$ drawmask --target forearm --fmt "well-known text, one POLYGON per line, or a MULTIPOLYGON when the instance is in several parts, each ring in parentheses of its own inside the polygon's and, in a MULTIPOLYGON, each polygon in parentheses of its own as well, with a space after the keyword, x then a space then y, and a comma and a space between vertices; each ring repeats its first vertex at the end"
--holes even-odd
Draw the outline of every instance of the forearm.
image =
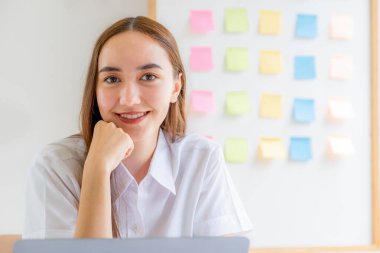
POLYGON ((101 168, 93 166, 90 164, 86 163, 84 167, 80 199, 76 229, 74 236, 76 238, 112 238, 111 203, 110 174, 101 168))

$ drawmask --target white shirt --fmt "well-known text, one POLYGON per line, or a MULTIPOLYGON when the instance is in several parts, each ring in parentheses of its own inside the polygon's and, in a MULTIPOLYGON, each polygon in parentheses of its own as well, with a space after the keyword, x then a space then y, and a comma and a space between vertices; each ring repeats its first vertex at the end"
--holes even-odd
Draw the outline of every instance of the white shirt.
MULTIPOLYGON (((111 175, 111 193, 112 205, 120 233, 122 238, 143 237, 173 237, 216 236, 239 233, 251 230, 251 223, 241 203, 225 164, 223 154, 219 145, 203 137, 194 134, 188 135, 178 141, 171 143, 163 130, 160 130, 157 147, 155 151, 146 177, 138 184, 121 162, 111 175)), ((28 174, 26 193, 26 208, 23 238, 71 238, 74 234, 77 216, 83 167, 86 155, 85 143, 80 135, 74 135, 59 142, 48 145, 37 155, 28 174)))

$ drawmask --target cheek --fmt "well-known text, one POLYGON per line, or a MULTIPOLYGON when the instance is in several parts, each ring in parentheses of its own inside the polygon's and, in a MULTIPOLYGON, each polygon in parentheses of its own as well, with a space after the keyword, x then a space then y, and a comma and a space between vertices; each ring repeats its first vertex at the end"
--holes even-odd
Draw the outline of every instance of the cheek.
POLYGON ((155 105, 156 109, 160 111, 164 111, 168 108, 170 103, 171 93, 168 89, 164 89, 160 88, 162 89, 156 89, 152 92, 147 93, 147 96, 145 96, 145 101, 149 101, 152 105, 155 105))
POLYGON ((97 101, 100 113, 104 119, 105 117, 104 113, 105 114, 112 108, 115 103, 115 102, 117 99, 112 93, 112 92, 102 89, 97 89, 96 94, 97 101))

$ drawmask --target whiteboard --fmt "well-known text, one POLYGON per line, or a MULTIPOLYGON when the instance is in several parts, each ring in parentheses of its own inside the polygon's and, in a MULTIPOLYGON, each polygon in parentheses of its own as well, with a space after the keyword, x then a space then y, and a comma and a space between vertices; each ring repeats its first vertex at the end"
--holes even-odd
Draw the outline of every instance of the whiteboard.
POLYGON ((371 128, 371 80, 370 19, 370 1, 342 0, 291 0, 287 1, 269 0, 194 0, 190 1, 166 0, 150 0, 149 5, 151 15, 168 28, 176 37, 187 74, 187 101, 192 90, 212 90, 215 97, 216 111, 205 115, 193 114, 189 109, 188 120, 188 131, 211 136, 223 146, 228 137, 243 137, 249 142, 249 160, 241 164, 227 164, 254 227, 250 239, 253 248, 326 247, 334 248, 357 246, 369 247, 375 243, 373 238, 377 235, 373 213, 378 207, 372 198, 378 183, 371 180, 371 173, 377 170, 371 156, 371 143, 378 135, 371 128), (263 161, 257 156, 260 137, 273 136, 283 138, 287 151, 290 137, 306 136, 311 138, 313 157, 309 162, 295 162, 287 158, 283 160, 263 161), (350 98, 354 108, 355 118, 338 124, 326 121, 327 101, 333 96, 345 96, 350 98), (225 100, 227 91, 249 91, 253 112, 234 118, 225 114, 225 100), (249 20, 249 32, 233 34, 224 32, 224 9, 240 7, 247 9, 249 20), (225 50, 229 47, 244 47, 249 49, 250 67, 248 71, 235 73, 228 72, 224 70, 225 50), (354 23, 354 37, 348 41, 332 40, 329 36, 329 23, 332 16, 341 14, 352 15, 354 23), (279 120, 259 118, 259 101, 262 93, 277 93, 283 95, 283 117, 279 120), (329 78, 329 61, 335 53, 351 55, 354 63, 353 77, 349 80, 337 81, 329 78), (355 155, 336 160, 327 158, 327 145, 329 137, 341 133, 350 137, 356 149, 355 155), (276 10, 282 13, 282 30, 279 36, 265 36, 258 33, 259 10, 276 10), (259 50, 281 50, 284 68, 280 74, 269 76, 259 74, 259 50), (207 72, 195 72, 190 70, 190 48, 198 46, 210 46, 213 51, 213 69, 207 72), (311 98, 315 100, 315 121, 310 124, 297 124, 292 119, 293 98, 311 98), (294 80, 293 67, 294 56, 313 55, 316 61, 316 79, 306 81, 294 80), (313 39, 300 39, 294 36, 297 14, 315 14, 318 18, 318 36, 313 39), (194 34, 190 28, 190 10, 212 10, 215 30, 206 34, 194 34))

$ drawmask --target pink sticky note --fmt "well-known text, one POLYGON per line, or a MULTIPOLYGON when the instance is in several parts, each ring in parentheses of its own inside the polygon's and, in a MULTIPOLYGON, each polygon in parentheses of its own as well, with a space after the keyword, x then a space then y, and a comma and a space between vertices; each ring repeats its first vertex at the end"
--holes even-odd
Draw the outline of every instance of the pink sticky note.
POLYGON ((213 66, 212 57, 212 49, 209 47, 194 47, 192 48, 191 49, 190 62, 190 66, 192 71, 207 71, 211 70, 213 66))
POLYGON ((197 33, 206 33, 214 30, 213 15, 211 11, 207 10, 194 10, 192 11, 191 12, 191 20, 190 20, 192 32, 197 33))
POLYGON ((201 113, 206 113, 213 112, 215 109, 214 96, 212 91, 198 90, 193 90, 190 97, 191 110, 192 112, 201 113))

